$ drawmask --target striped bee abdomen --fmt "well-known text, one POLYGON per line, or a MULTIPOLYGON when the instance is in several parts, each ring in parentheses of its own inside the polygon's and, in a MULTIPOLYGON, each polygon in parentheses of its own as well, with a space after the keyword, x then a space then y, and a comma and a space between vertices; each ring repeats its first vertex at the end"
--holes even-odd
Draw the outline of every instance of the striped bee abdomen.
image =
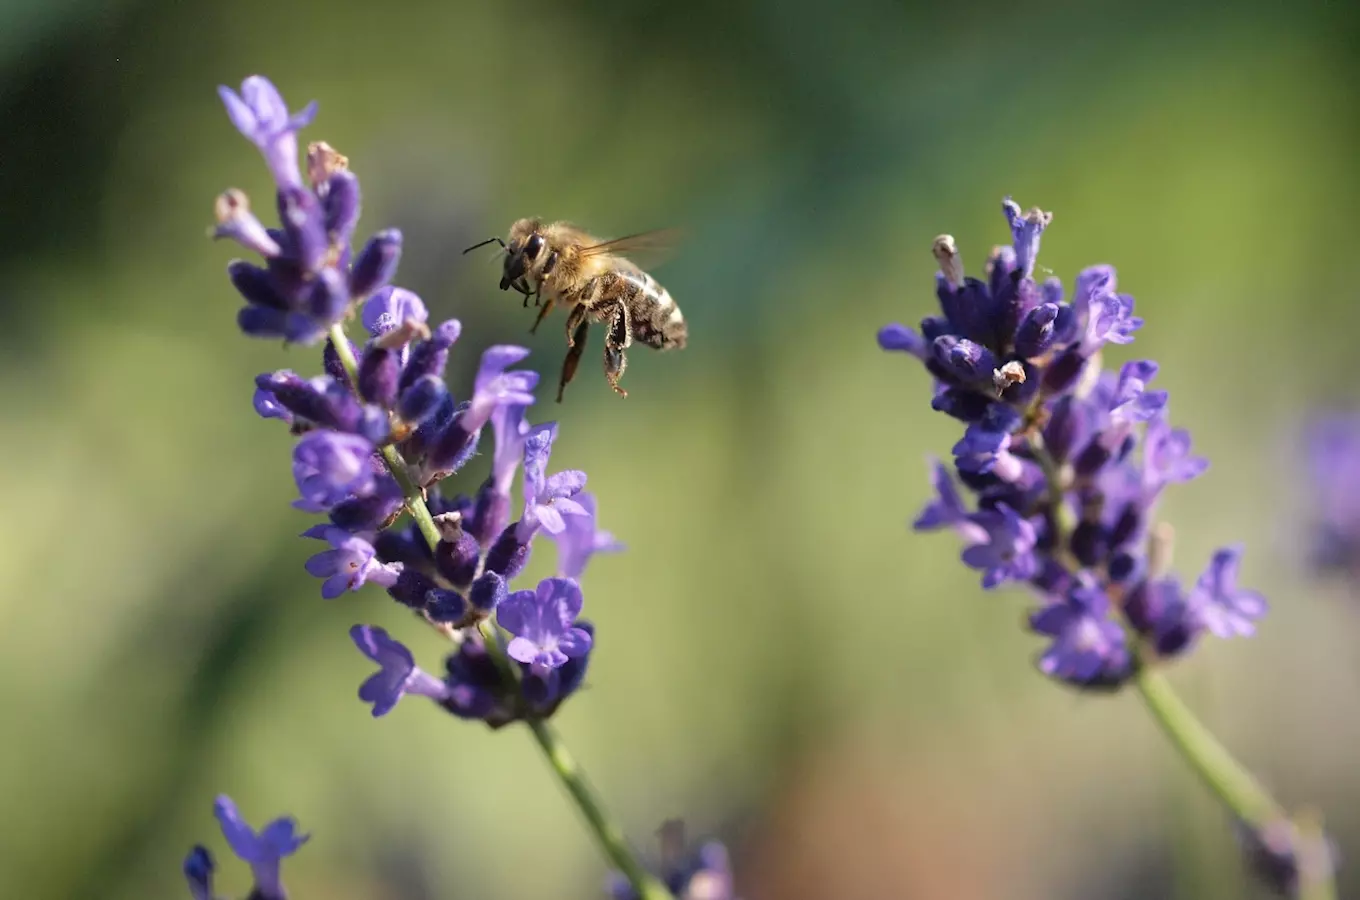
POLYGON ((636 341, 660 350, 684 348, 687 337, 687 328, 680 309, 667 290, 646 273, 622 272, 620 288, 628 295, 619 297, 630 309, 633 335, 636 341))

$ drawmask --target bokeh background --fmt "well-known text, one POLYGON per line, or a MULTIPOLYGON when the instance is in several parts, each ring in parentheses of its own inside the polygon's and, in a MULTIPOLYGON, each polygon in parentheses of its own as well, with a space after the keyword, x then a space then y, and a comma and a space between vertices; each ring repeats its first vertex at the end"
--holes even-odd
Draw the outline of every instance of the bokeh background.
MULTIPOLYGON (((1083 697, 1047 684, 1031 667, 1039 642, 1019 628, 1027 598, 1015 591, 983 595, 949 536, 913 536, 906 524, 927 497, 926 456, 947 453, 958 427, 929 410, 925 375, 873 342, 881 323, 918 320, 933 304, 930 237, 953 232, 974 272, 1005 234, 1001 196, 1056 211, 1039 263, 1068 280, 1083 264, 1112 261, 1148 323, 1129 351, 1161 361, 1174 415, 1214 464, 1206 477, 1169 495, 1180 572, 1193 579, 1215 545, 1247 542, 1246 582, 1269 593, 1275 608, 1257 640, 1207 644, 1173 673, 1190 703, 1288 804, 1322 806, 1344 855, 1359 857, 1360 609, 1351 590, 1308 574, 1293 429, 1313 405, 1356 400, 1357 33, 1345 4, 1237 3, 1227 12, 1160 2, 986 4, 751 2, 328 3, 3 0, 0 4, 0 504, 0 897, 144 898, 184 896, 179 861, 199 839, 226 857, 210 803, 225 790, 257 824, 286 810, 315 836, 285 870, 293 897, 350 900, 599 896, 606 869, 523 732, 490 733, 409 701, 376 722, 354 695, 370 668, 344 634, 355 621, 388 626, 433 668, 443 648, 374 588, 327 603, 304 571, 306 516, 290 509, 289 437, 250 412, 251 376, 283 366, 314 369, 311 353, 241 338, 223 268, 235 248, 206 240, 214 194, 230 185, 267 198, 267 172, 228 122, 213 90, 256 72, 271 76, 295 107, 319 99, 320 118, 305 134, 346 152, 365 189, 364 231, 399 225, 407 237, 400 282, 466 326, 450 381, 465 384, 481 345, 526 341, 551 382, 564 352, 559 323, 528 339, 529 313, 496 288, 495 262, 457 251, 528 214, 579 221, 606 235, 678 224, 690 238, 657 274, 685 308, 692 336, 683 354, 634 353, 624 402, 607 391, 592 352, 563 407, 541 402, 532 417, 562 421, 554 463, 588 470, 604 524, 630 545, 627 554, 597 558, 586 577, 587 610, 601 630, 589 689, 565 707, 558 724, 638 846, 669 816, 730 842, 749 900, 896 898, 1231 898, 1252 896, 1222 814, 1181 768, 1133 696, 1083 697)), ((225 863, 223 889, 245 890, 245 865, 225 863)))

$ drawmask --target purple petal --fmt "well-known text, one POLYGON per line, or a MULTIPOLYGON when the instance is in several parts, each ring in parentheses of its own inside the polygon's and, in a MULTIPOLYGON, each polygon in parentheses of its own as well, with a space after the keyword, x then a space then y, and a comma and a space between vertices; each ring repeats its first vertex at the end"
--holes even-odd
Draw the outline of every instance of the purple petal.
POLYGON ((513 659, 526 665, 534 663, 539 655, 538 645, 525 637, 514 637, 507 646, 507 654, 513 659))
POLYGON ((513 592, 500 603, 497 607, 496 617, 501 627, 513 634, 523 634, 527 629, 527 620, 529 611, 535 602, 536 598, 535 592, 530 590, 513 592))
POLYGON ((579 585, 574 580, 565 578, 547 578, 540 582, 535 593, 541 603, 555 603, 562 614, 562 625, 566 626, 575 621, 583 607, 583 595, 579 585))
POLYGON ((925 358, 928 352, 928 345, 924 338, 911 328, 897 323, 892 323, 879 330, 877 338, 879 345, 885 351, 902 351, 921 359, 925 358))
POLYGON ((565 529, 565 523, 558 511, 551 506, 542 505, 536 507, 534 512, 539 524, 543 531, 550 535, 556 535, 562 533, 565 529))
POLYGON ((590 634, 581 628, 570 628, 559 640, 558 645, 560 650, 569 658, 576 658, 587 655, 592 647, 593 640, 590 634))
POLYGON ((254 831, 242 818, 234 802, 227 795, 221 795, 216 798, 214 806, 214 814, 229 845, 237 856, 247 862, 254 861, 257 851, 257 841, 254 831))
POLYGON ((577 470, 566 470, 557 473, 547 479, 544 493, 547 498, 556 499, 573 496, 585 487, 587 478, 585 473, 577 470))
POLYGON ((314 577, 323 578, 334 574, 343 566, 345 560, 352 554, 342 550, 332 549, 317 554, 309 558, 305 564, 306 571, 314 577))
POLYGON ((581 516, 589 514, 585 508, 574 499, 568 498, 560 498, 552 502, 553 507, 560 515, 581 516))
POLYGON ((224 85, 220 85, 217 90, 232 124, 244 135, 253 139, 257 124, 257 120, 254 111, 230 88, 224 85))

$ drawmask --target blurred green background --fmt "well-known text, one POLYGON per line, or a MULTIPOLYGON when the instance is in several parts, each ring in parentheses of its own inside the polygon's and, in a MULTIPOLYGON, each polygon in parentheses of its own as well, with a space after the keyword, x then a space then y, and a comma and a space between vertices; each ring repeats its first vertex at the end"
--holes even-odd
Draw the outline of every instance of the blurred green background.
MULTIPOLYGON (((1360 611, 1343 586, 1319 584, 1306 573, 1292 430, 1315 402, 1355 398, 1358 35, 1344 4, 1237 3, 1228 14, 1165 3, 908 4, 883 2, 392 3, 0 1, 0 428, 0 529, 1 897, 185 897, 179 861, 196 840, 227 856, 210 811, 214 794, 228 791, 255 824, 289 811, 315 836, 284 871, 293 897, 350 900, 599 896, 605 868, 523 732, 490 733, 410 700, 375 722, 354 693, 371 669, 344 634, 355 621, 386 625, 435 668, 443 648, 374 588, 327 603, 304 571, 308 517, 290 509, 289 437, 250 412, 251 376, 283 366, 314 371, 313 353, 241 338, 223 267, 236 248, 206 240, 215 193, 238 185, 268 209, 268 176, 254 149, 230 127, 213 89, 266 73, 296 108, 315 97, 321 113, 303 139, 325 139, 348 156, 366 191, 362 232, 399 225, 407 237, 400 282, 466 325, 449 381, 466 385, 482 345, 525 341, 551 382, 562 359, 560 316, 529 339, 530 313, 497 289, 495 263, 456 251, 526 215, 573 219, 609 236, 678 224, 691 238, 657 274, 687 312, 691 346, 681 354, 633 353, 627 402, 608 392, 592 355, 562 407, 543 401, 531 417, 562 421, 554 464, 587 469, 602 517, 630 551, 596 559, 585 579, 588 612, 601 631, 589 689, 566 706, 558 724, 639 847, 668 816, 730 841, 747 899, 1251 897, 1221 813, 1181 768, 1133 696, 1081 697, 1036 675, 1019 591, 983 595, 950 536, 915 536, 905 526, 927 497, 926 455, 948 453, 958 426, 928 409, 928 380, 915 364, 876 350, 875 329, 933 309, 931 236, 954 233, 973 272, 1005 234, 1001 196, 1056 211, 1039 263, 1067 280, 1090 262, 1113 262, 1148 323, 1129 352, 1159 360, 1174 412, 1214 467, 1168 497, 1181 575, 1193 579, 1215 545, 1247 542, 1246 583, 1266 591, 1275 607, 1257 640, 1207 644, 1173 673, 1190 703, 1288 805, 1320 804, 1346 857, 1359 847, 1360 611)), ((246 867, 224 860, 223 892, 245 891, 246 867)))

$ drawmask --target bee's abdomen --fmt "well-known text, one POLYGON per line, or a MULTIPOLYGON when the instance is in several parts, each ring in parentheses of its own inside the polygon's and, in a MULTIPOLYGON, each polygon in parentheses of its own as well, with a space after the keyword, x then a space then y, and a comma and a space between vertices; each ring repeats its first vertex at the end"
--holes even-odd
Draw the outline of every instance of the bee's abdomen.
POLYGON ((645 273, 622 273, 620 287, 625 294, 619 298, 628 305, 631 311, 632 327, 635 340, 648 346, 661 350, 684 348, 687 337, 687 328, 680 310, 667 290, 645 273))

